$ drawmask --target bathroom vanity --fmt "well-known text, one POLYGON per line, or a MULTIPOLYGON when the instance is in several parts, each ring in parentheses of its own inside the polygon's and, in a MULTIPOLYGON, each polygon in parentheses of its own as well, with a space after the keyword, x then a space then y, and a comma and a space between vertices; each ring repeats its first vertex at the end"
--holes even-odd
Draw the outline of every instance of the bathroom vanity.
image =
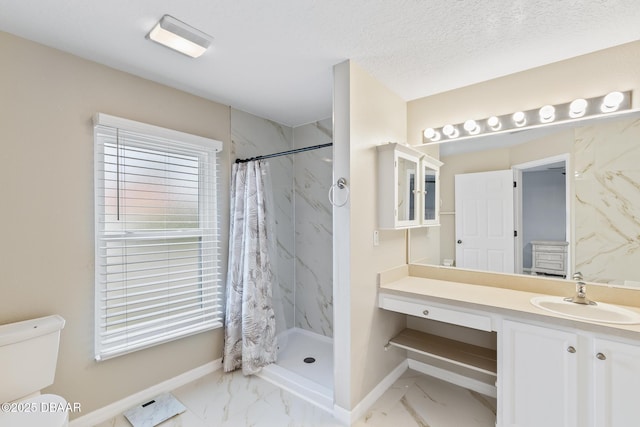
MULTIPOLYGON (((530 299, 544 295, 568 296, 573 293, 573 283, 565 280, 541 278, 523 278, 474 272, 480 284, 442 280, 443 268, 408 265, 379 274, 379 307, 408 315, 407 325, 413 324, 412 319, 426 319, 433 331, 442 330, 446 332, 427 333, 409 328, 390 338, 389 345, 408 349, 410 361, 415 354, 433 360, 438 367, 431 370, 429 361, 421 371, 498 398, 497 426, 595 427, 635 425, 637 419, 635 386, 640 383, 640 324, 619 324, 588 321, 553 313, 534 306, 530 299), (494 336, 496 346, 476 345, 472 343, 476 334, 494 336), (449 325, 458 325, 471 339, 446 336, 449 325), (498 279, 495 285, 488 284, 492 276, 498 279)), ((618 307, 621 300, 636 304, 638 297, 629 289, 601 289, 593 285, 588 291, 597 302, 607 299, 618 307)), ((640 315, 638 307, 623 307, 633 315, 640 315)))

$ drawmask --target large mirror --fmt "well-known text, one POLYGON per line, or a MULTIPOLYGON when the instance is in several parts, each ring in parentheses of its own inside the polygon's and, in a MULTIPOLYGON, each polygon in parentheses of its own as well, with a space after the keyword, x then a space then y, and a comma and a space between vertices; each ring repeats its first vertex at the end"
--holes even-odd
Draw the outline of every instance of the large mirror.
POLYGON ((600 117, 570 124, 558 124, 512 133, 445 142, 438 146, 440 159, 443 163, 440 169, 440 227, 411 230, 411 262, 452 266, 460 268, 563 278, 579 271, 587 281, 622 286, 640 287, 640 112, 632 111, 607 117, 600 117))

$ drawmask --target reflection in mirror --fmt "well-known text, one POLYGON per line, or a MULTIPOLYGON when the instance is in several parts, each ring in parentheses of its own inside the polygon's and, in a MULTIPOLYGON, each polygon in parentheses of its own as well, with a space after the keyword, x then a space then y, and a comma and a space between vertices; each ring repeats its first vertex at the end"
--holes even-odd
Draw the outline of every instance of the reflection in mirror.
MULTIPOLYGON (((462 239, 456 237, 456 224, 462 208, 455 200, 455 176, 492 171, 512 171, 519 186, 515 193, 512 212, 515 231, 512 272, 520 274, 534 274, 561 278, 579 270, 587 281, 624 286, 640 286, 640 173, 640 112, 634 111, 613 117, 604 117, 568 126, 553 126, 528 130, 498 137, 488 137, 440 144, 440 159, 444 164, 440 169, 441 227, 424 230, 411 230, 412 262, 443 265, 449 258, 459 268, 460 249, 455 248, 462 239)), ((495 266, 479 263, 472 268, 496 271, 503 262, 488 248, 483 256, 495 266)), ((484 207, 489 219, 488 229, 496 231, 502 222, 496 209, 484 207)), ((474 214, 464 213, 469 219, 475 218, 474 214)), ((494 237, 489 233, 485 236, 489 241, 494 237)))

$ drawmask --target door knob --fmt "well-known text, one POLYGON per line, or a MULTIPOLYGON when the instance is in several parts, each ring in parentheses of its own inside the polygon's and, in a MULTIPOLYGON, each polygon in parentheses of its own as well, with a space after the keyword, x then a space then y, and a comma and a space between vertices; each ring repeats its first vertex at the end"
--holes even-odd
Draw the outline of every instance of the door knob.
POLYGON ((457 244, 461 244, 462 242, 462 240, 457 240, 457 244))
POLYGON ((575 347, 571 346, 570 345, 567 349, 568 352, 571 353, 576 353, 576 351, 575 347))
POLYGON ((606 356, 602 353, 597 353, 596 356, 597 359, 602 360, 606 360, 606 356))

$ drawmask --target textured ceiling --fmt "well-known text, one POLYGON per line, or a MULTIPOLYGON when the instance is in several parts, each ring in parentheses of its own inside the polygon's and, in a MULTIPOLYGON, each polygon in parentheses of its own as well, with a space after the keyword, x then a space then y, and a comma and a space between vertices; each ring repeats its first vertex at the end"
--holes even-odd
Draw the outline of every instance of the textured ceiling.
POLYGON ((407 101, 616 45, 640 39, 640 3, 636 0, 277 0, 0 0, 0 30, 8 32, 82 57, 289 125, 299 125, 331 116, 332 65, 350 58, 407 101), (169 14, 214 36, 213 48, 199 59, 190 59, 145 39, 145 35, 163 14, 169 14))

